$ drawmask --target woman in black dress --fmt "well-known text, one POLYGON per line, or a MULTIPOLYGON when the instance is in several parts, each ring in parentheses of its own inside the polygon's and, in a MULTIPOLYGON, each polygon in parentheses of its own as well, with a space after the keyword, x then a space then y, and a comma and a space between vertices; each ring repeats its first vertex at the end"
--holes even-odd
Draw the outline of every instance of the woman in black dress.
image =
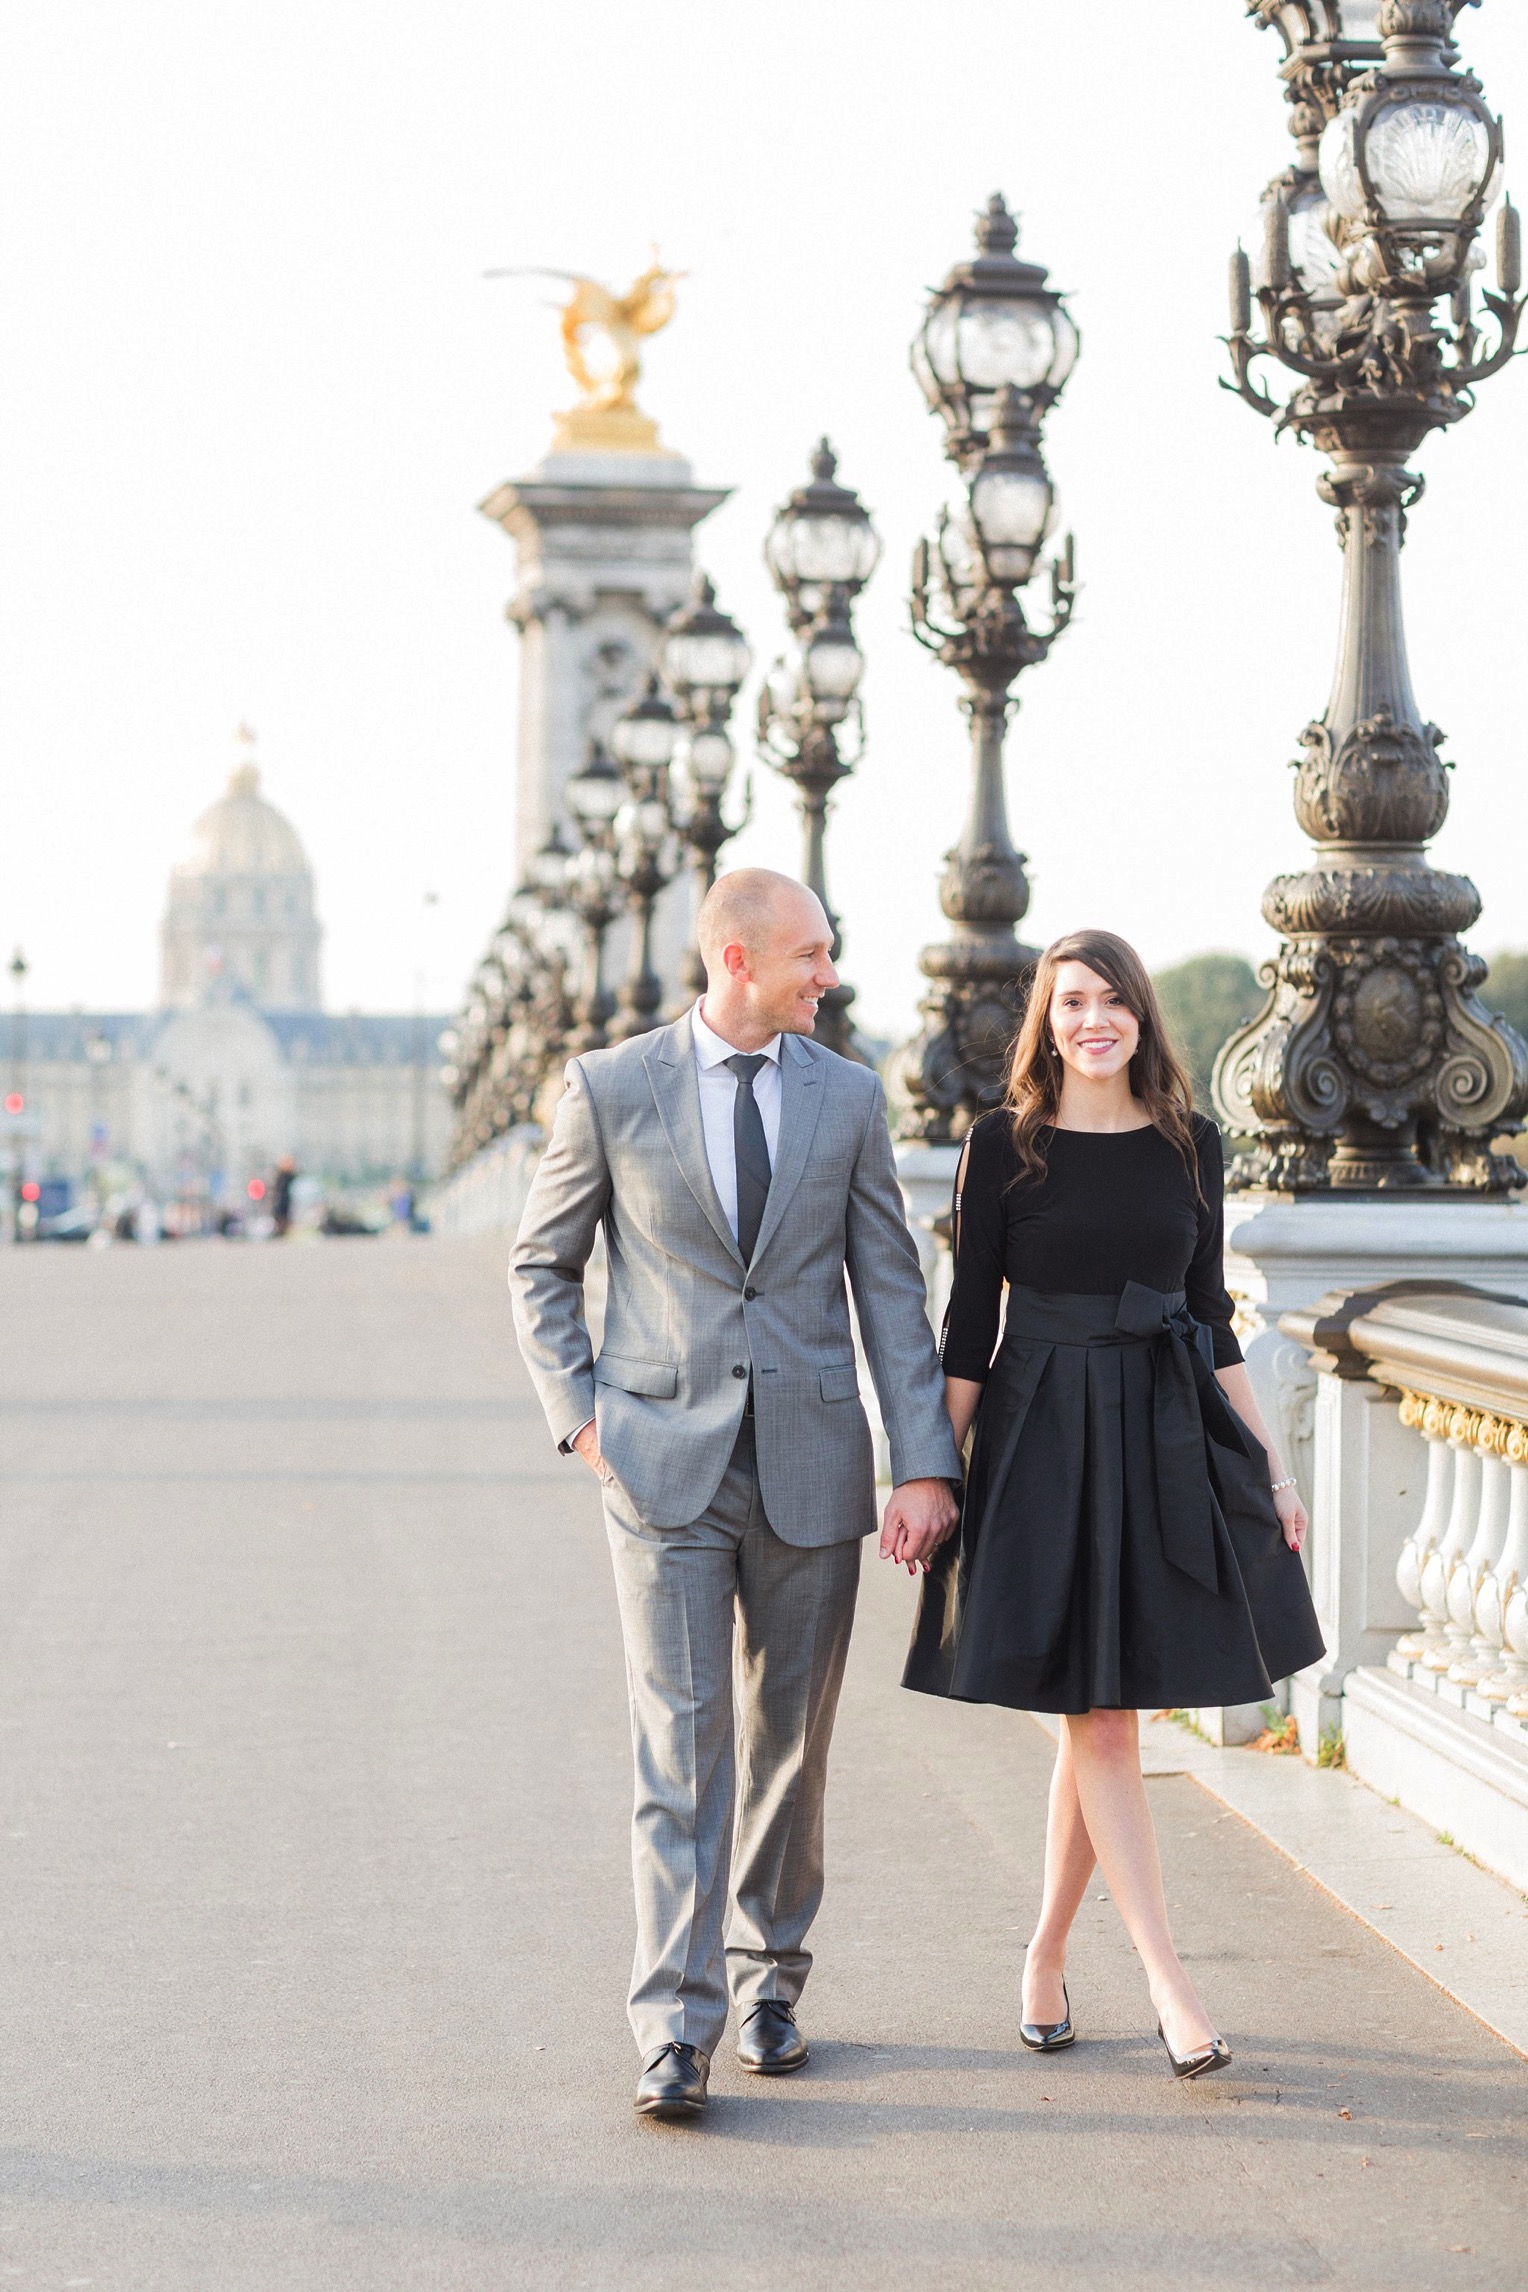
POLYGON ((947 1400, 958 1444, 973 1435, 960 1535, 936 1554, 906 1547, 888 1555, 927 1568, 904 1684, 923 1692, 1063 1714, 1051 1793, 1043 1908, 1026 1958, 1021 2037, 1034 2050, 1055 2051, 1073 2040, 1064 1970, 1067 1938, 1097 1858, 1142 1961, 1175 2074, 1218 2070, 1230 2057, 1174 1951, 1139 1760, 1138 1709, 1254 1702, 1323 1651, 1300 1557, 1307 1516, 1254 1402, 1222 1276, 1222 1151, 1214 1125, 1193 1114, 1189 1085, 1167 1042, 1150 978, 1133 950, 1112 934, 1088 930, 1057 942, 1042 957, 1013 1059, 1006 1105, 972 1127, 955 1184, 954 1283, 944 1343, 947 1400))

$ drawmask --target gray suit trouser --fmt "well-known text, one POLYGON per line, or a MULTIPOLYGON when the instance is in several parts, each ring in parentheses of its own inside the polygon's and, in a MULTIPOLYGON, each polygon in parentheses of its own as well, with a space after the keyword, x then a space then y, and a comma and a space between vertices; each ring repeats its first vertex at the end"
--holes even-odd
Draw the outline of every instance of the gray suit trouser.
POLYGON ((860 1565, 859 1539, 802 1549, 778 1539, 765 1516, 755 1469, 752 1420, 746 1419, 722 1482, 706 1512, 683 1528, 645 1527, 617 1484, 606 1484, 605 1509, 626 1652, 635 1763, 633 1847, 638 1934, 628 2011, 644 2065, 675 2040, 714 2054, 726 2025, 729 1991, 740 2016, 763 1999, 796 2003, 813 1961, 804 1944, 823 1892, 824 1804, 828 1751, 851 1631, 860 1565))

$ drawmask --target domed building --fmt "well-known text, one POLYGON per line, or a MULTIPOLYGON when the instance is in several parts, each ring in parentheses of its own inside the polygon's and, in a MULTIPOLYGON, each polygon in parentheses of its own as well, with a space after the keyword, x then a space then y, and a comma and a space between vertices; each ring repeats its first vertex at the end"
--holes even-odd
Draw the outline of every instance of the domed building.
POLYGON ((321 1006, 318 963, 321 929, 316 917, 312 872, 298 835, 285 816, 260 794, 259 766, 247 759, 232 773, 226 793, 194 823, 192 854, 173 869, 162 933, 162 1002, 166 1008, 189 1008, 204 999, 209 980, 221 976, 245 991, 256 1004, 267 1010, 318 1010, 321 1006))
POLYGON ((188 1209, 245 1206, 250 1188, 287 1155, 309 1176, 348 1186, 433 1176, 443 1165, 453 1118, 438 1079, 436 1044, 444 1015, 325 1013, 318 963, 321 939, 312 869, 295 827, 262 793, 258 765, 246 752, 221 795, 193 826, 189 855, 173 867, 161 929, 161 1005, 154 1013, 33 1013, 27 1018, 22 1068, 7 1083, 27 1100, 24 1149, 28 1174, 104 1191, 140 1191, 188 1209))

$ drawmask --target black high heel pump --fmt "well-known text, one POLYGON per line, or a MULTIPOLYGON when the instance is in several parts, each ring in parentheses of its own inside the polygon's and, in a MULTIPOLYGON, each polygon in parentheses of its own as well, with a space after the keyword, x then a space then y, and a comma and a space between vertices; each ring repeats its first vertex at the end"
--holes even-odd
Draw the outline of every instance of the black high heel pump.
POLYGON ((1231 2049, 1219 2035, 1206 2047, 1197 2049, 1185 2056, 1177 2055, 1168 2042, 1159 2019, 1157 2033, 1168 2055, 1174 2077, 1178 2079, 1194 2078, 1220 2070, 1229 2064, 1232 2058, 1231 2049))
POLYGON ((1063 1981, 1063 1994, 1066 2011, 1064 2020, 1055 2024, 1021 2023, 1019 2032, 1021 2043, 1029 2050, 1044 2053, 1053 2053, 1075 2044, 1075 2031, 1071 2020, 1069 1994, 1063 1981))

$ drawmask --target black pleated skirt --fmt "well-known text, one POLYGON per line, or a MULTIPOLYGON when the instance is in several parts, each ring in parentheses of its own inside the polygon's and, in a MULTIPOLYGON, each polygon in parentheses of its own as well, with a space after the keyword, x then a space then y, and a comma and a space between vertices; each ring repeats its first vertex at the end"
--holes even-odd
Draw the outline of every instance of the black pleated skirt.
POLYGON ((919 1692, 1057 1713, 1249 1703, 1269 1697, 1274 1682, 1319 1659, 1324 1649, 1301 1560, 1286 1545, 1272 1504, 1265 1453, 1231 1408, 1209 1365, 1208 1335, 1187 1316, 1182 1296, 1130 1284, 1119 1298, 1010 1291, 1004 1335, 976 1417, 961 1526, 924 1578, 903 1684, 919 1692))

